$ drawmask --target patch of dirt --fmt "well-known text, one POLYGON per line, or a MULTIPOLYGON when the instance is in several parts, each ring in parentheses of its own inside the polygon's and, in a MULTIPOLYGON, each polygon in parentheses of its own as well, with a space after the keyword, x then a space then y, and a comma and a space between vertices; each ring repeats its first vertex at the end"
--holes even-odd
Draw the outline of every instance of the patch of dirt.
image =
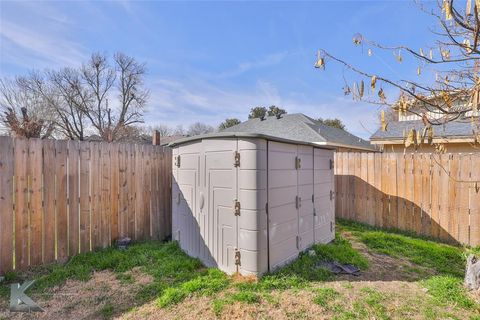
POLYGON ((123 283, 117 279, 116 275, 110 271, 95 272, 90 280, 86 282, 72 280, 68 280, 64 285, 53 288, 43 295, 31 295, 32 299, 44 309, 44 312, 36 312, 28 314, 24 313, 12 313, 7 310, 0 310, 0 319, 4 318, 13 319, 97 319, 102 318, 101 309, 106 306, 113 306, 113 313, 124 311, 131 307, 134 300, 134 296, 142 286, 152 282, 152 278, 136 268, 127 273, 132 275, 134 281, 127 283, 123 283))
POLYGON ((342 236, 350 241, 353 248, 357 250, 370 261, 370 266, 368 270, 362 271, 360 276, 356 277, 345 275, 338 276, 337 279, 341 280, 358 281, 417 281, 427 276, 436 274, 434 270, 413 264, 407 260, 403 259, 394 258, 387 255, 373 252, 368 249, 366 245, 361 242, 349 232, 343 232, 342 236))

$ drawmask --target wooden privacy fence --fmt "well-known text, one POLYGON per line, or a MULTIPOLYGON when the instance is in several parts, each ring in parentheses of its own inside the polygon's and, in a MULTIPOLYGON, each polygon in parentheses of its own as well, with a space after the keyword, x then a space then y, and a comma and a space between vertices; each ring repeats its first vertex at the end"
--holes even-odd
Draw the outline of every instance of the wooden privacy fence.
POLYGON ((480 180, 480 153, 464 154, 414 154, 392 153, 364 153, 340 152, 335 155, 336 213, 337 217, 356 221, 379 227, 394 228, 414 232, 418 234, 474 246, 480 245, 480 183, 471 182, 480 180))
POLYGON ((29 266, 64 260, 73 255, 109 246, 119 237, 127 236, 135 240, 162 239, 170 234, 171 226, 171 151, 161 146, 32 139, 15 139, 0 136, 0 274, 12 270, 22 270, 29 266))

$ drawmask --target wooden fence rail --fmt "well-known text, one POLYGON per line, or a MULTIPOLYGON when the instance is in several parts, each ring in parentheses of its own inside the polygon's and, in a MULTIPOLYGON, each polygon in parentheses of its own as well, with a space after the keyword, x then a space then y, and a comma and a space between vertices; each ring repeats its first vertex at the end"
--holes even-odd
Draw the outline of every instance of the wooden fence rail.
POLYGON ((13 270, 23 270, 29 266, 58 261, 65 261, 69 256, 109 246, 119 237, 127 236, 135 240, 162 239, 170 235, 171 226, 171 151, 161 146, 32 139, 15 139, 0 136, 0 274, 13 270))
POLYGON ((337 217, 360 222, 375 226, 412 231, 418 234, 474 246, 480 245, 480 183, 471 182, 480 180, 480 153, 462 154, 441 154, 365 153, 341 152, 335 154, 336 213, 337 217))

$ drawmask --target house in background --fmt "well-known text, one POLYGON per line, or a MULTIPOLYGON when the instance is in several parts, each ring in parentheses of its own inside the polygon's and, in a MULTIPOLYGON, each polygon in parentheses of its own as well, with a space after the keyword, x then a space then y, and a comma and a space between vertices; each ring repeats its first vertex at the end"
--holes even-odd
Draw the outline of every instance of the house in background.
POLYGON ((222 132, 241 133, 253 133, 282 138, 286 140, 307 142, 320 146, 326 146, 333 147, 338 151, 376 151, 376 148, 367 141, 356 136, 344 130, 328 126, 317 121, 301 113, 295 114, 284 114, 278 117, 274 116, 269 116, 262 119, 260 118, 251 119, 223 130, 222 132))
MULTIPOLYGON (((407 112, 398 110, 398 119, 387 124, 386 130, 379 129, 371 136, 370 141, 373 145, 377 145, 382 152, 434 152, 436 149, 436 145, 442 144, 446 152, 480 152, 480 146, 478 143, 478 135, 480 132, 480 125, 479 112, 467 111, 457 119, 452 121, 448 121, 443 113, 428 110, 421 107, 416 107, 407 112), (421 144, 416 147, 413 145, 406 147, 405 143, 408 133, 413 129, 418 133, 422 133, 425 127, 421 117, 423 113, 430 121, 435 123, 432 127, 433 131, 432 144, 426 143, 421 144)), ((462 106, 468 105, 468 101, 464 99, 458 99, 452 107, 452 109, 461 110, 462 106)))

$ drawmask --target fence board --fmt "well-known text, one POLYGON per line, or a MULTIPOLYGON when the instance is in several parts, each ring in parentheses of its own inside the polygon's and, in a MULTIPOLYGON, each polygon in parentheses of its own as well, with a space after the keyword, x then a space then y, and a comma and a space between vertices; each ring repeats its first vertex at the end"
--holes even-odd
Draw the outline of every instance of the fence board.
POLYGON ((67 156, 68 154, 68 165, 67 170, 68 174, 67 179, 68 189, 67 187, 68 195, 67 201, 68 209, 68 256, 79 254, 79 188, 79 146, 78 141, 68 141, 67 147, 68 149, 67 156))
POLYGON ((28 159, 28 140, 19 139, 15 139, 14 155, 15 159, 15 165, 14 169, 15 175, 15 245, 15 268, 19 270, 25 269, 29 264, 29 223, 28 202, 29 186, 28 182, 29 178, 28 159))
POLYGON ((101 240, 101 247, 104 248, 110 246, 111 232, 110 224, 111 222, 110 214, 111 202, 111 194, 110 190, 111 186, 110 177, 110 145, 102 142, 100 145, 101 158, 100 156, 101 164, 101 184, 100 225, 101 230, 100 234, 101 240))
POLYGON ((80 245, 80 252, 86 252, 91 251, 91 224, 90 205, 91 207, 90 198, 90 145, 85 143, 81 143, 79 153, 79 172, 80 178, 79 191, 80 197, 79 201, 80 211, 79 223, 80 233, 79 237, 80 245))
MULTIPOLYGON (((469 193, 469 202, 470 224, 470 246, 480 246, 480 182, 470 184, 469 193)), ((480 154, 472 154, 471 159, 472 159, 471 168, 471 181, 480 181, 480 154)))
POLYGON ((42 243, 43 239, 43 205, 42 201, 43 195, 42 185, 43 147, 42 141, 37 139, 31 139, 29 147, 29 167, 31 168, 30 173, 30 202, 29 206, 30 220, 30 260, 29 264, 37 265, 43 263, 43 254, 42 256, 43 247, 42 243))
POLYGON ((441 231, 439 215, 439 207, 440 203, 439 200, 441 196, 440 193, 440 172, 436 165, 433 154, 429 154, 430 167, 431 185, 431 207, 430 215, 432 223, 432 236, 438 238, 441 236, 441 231))
POLYGON ((135 173, 135 160, 136 154, 134 145, 129 145, 128 148, 129 155, 128 158, 128 172, 127 170, 128 176, 128 197, 129 195, 128 204, 128 231, 129 237, 133 239, 136 238, 136 215, 135 200, 136 196, 135 173))
POLYGON ((119 222, 119 159, 119 145, 115 144, 109 144, 110 152, 110 210, 111 226, 110 231, 110 239, 114 240, 118 238, 119 222))
POLYGON ((56 157, 55 162, 56 184, 56 198, 55 202, 56 206, 56 229, 57 259, 62 262, 68 258, 68 227, 67 204, 67 175, 68 177, 67 168, 67 144, 63 141, 56 141, 55 144, 56 157))
POLYGON ((4 274, 5 272, 13 269, 13 255, 14 251, 13 244, 13 229, 14 223, 13 200, 14 157, 13 148, 13 140, 6 137, 0 137, 0 227, 1 225, 0 231, 0 274, 4 274))
POLYGON ((410 211, 411 205, 408 194, 411 192, 411 183, 409 178, 408 171, 411 170, 410 159, 404 155, 397 158, 397 171, 396 173, 398 177, 406 176, 406 179, 398 179, 397 188, 397 192, 396 197, 398 198, 397 202, 398 220, 398 228, 402 229, 410 227, 411 218, 410 220, 410 211))
POLYGON ((44 196, 43 194, 44 202, 44 218, 43 225, 44 235, 43 240, 44 262, 49 263, 55 261, 56 257, 56 220, 55 201, 56 197, 55 180, 55 140, 45 140, 43 143, 43 156, 44 196))
POLYGON ((456 225, 457 239, 462 243, 470 243, 469 224, 469 190, 470 184, 461 182, 464 181, 469 181, 471 174, 471 156, 467 154, 461 154, 459 160, 459 180, 456 184, 458 187, 458 191, 456 211, 457 215, 456 225))
POLYGON ((432 236, 432 220, 430 215, 431 209, 431 159, 429 154, 421 155, 422 158, 421 163, 421 169, 422 193, 422 204, 421 209, 422 217, 421 215, 422 225, 422 229, 421 234, 428 236, 432 236))

